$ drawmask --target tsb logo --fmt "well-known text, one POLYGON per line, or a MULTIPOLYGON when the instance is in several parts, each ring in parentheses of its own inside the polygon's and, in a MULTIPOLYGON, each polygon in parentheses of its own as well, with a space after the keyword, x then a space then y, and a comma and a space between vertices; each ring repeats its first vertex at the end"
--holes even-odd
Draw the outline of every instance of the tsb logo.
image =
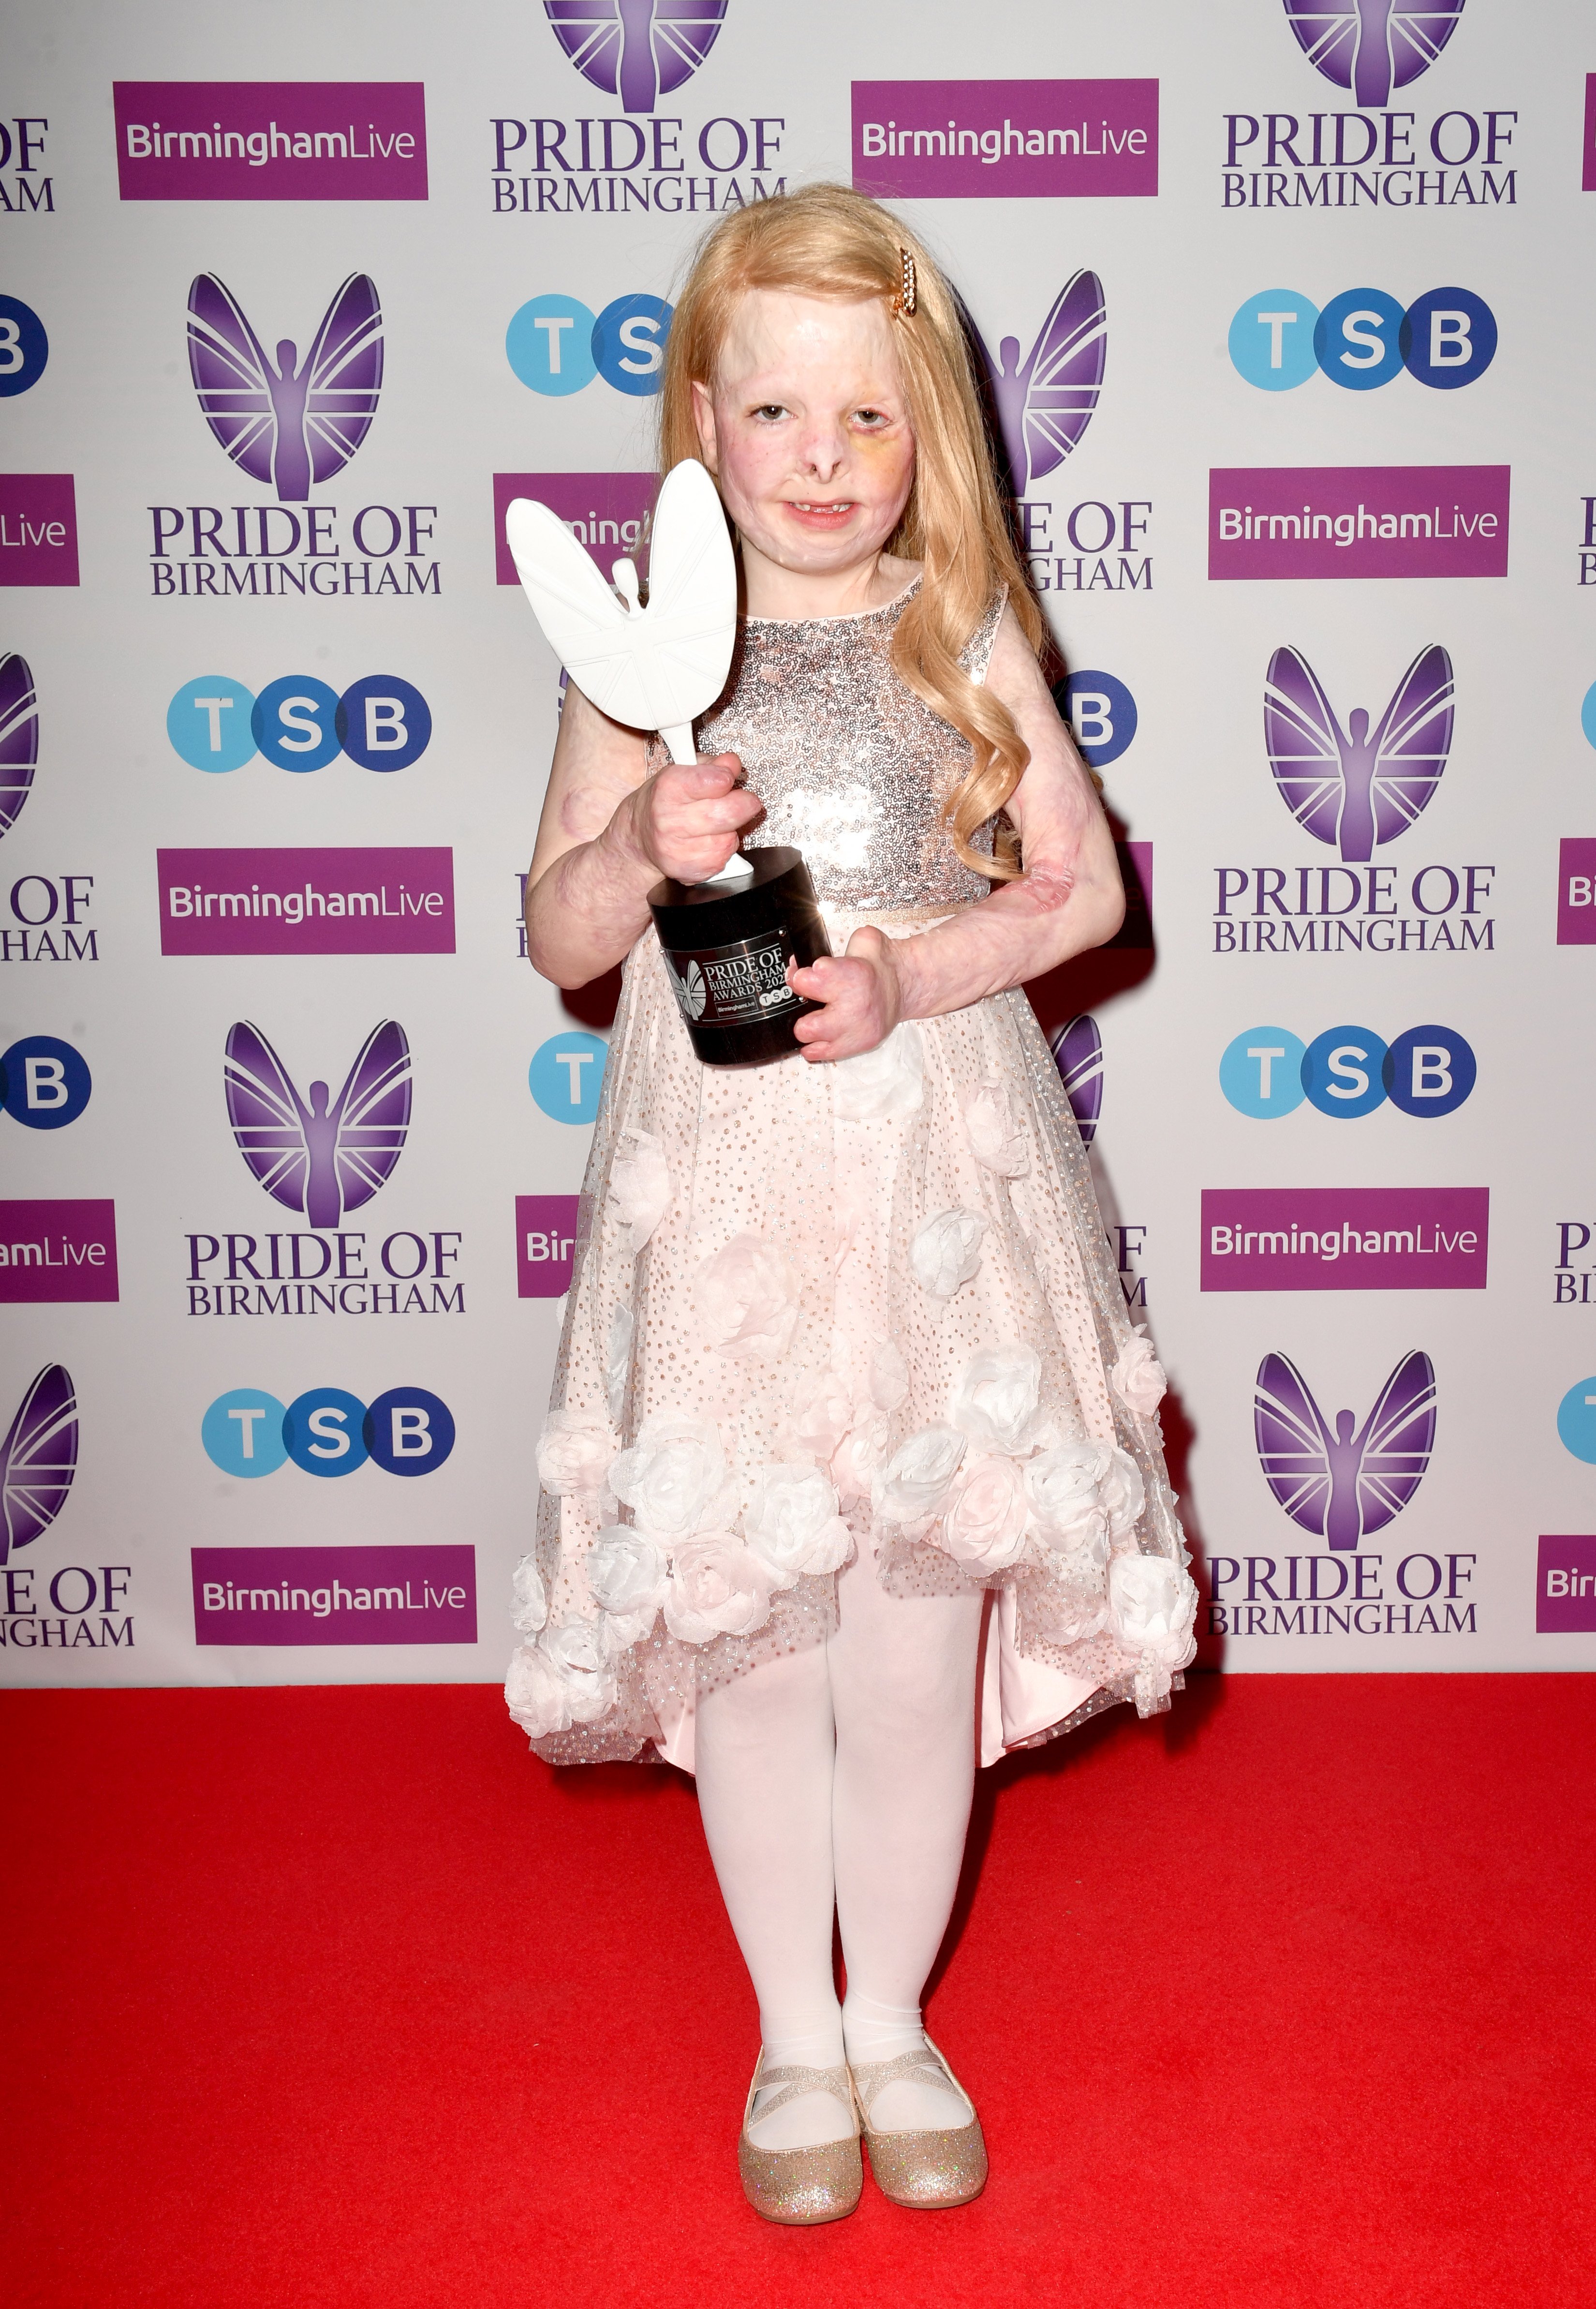
POLYGON ((582 391, 597 375, 622 393, 643 398, 660 392, 665 345, 674 308, 657 297, 636 292, 616 298, 596 316, 581 301, 562 293, 548 293, 531 299, 513 314, 506 333, 505 351, 512 370, 525 385, 542 395, 562 397, 582 391))
POLYGON ((1282 392, 1299 386, 1318 370, 1345 389, 1364 392, 1388 384, 1404 367, 1421 385, 1447 391, 1471 384, 1488 368, 1498 344, 1495 317, 1481 298, 1462 288, 1445 287, 1427 291, 1405 308, 1385 290, 1368 288, 1351 289, 1332 298, 1322 310, 1307 297, 1289 290, 1269 290, 1244 302, 1229 325, 1229 348, 1233 365, 1247 382, 1265 391, 1282 392))
POLYGON ((48 1035, 34 1035, 18 1039, 0 1057, 0 1107, 23 1127, 36 1130, 54 1130, 75 1121, 87 1106, 92 1091, 89 1067, 73 1046, 48 1035))
POLYGON ((1306 1044, 1289 1030, 1269 1025, 1241 1033, 1228 1045, 1220 1060, 1219 1079, 1224 1095, 1235 1110, 1254 1119, 1273 1120, 1293 1111, 1306 1099, 1322 1113, 1340 1119, 1359 1119, 1390 1100, 1401 1111, 1425 1120, 1452 1113, 1467 1100, 1476 1083, 1477 1065, 1473 1051, 1462 1035, 1440 1025, 1421 1025, 1399 1035, 1388 1045, 1371 1031, 1346 1025, 1328 1030, 1306 1044))
POLYGON ((432 733, 431 712, 418 690, 395 675, 370 675, 354 682, 341 696, 315 676, 298 675, 275 679, 257 696, 243 683, 223 676, 201 677, 184 685, 173 697, 167 712, 167 731, 174 749, 189 766, 210 773, 230 773, 249 762, 257 751, 276 767, 294 773, 317 772, 343 753, 358 766, 379 773, 408 768, 425 752, 432 733))
POLYGON ((1061 716, 1067 722, 1083 758, 1093 769, 1102 768, 1118 759, 1128 748, 1137 731, 1138 713, 1134 697, 1126 686, 1112 675, 1094 669, 1074 672, 1054 688, 1053 696, 1061 716))
POLYGON ((445 1404, 429 1391, 410 1386, 388 1389, 368 1407, 352 1395, 332 1386, 306 1390, 287 1406, 263 1390, 245 1388, 229 1390, 210 1405, 202 1420, 201 1439, 208 1457, 228 1474, 248 1479, 272 1474, 289 1458, 308 1474, 329 1478, 349 1474, 370 1459, 389 1474, 409 1477, 434 1472, 450 1457, 455 1440, 454 1422, 445 1404))

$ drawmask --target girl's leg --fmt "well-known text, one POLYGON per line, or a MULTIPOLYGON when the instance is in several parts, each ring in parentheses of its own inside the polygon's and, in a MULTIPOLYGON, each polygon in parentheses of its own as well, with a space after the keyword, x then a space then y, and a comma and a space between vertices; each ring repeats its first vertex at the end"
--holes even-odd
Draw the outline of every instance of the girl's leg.
MULTIPOLYGON (((833 1867, 832 1813, 834 1738, 826 1652, 819 1646, 772 1660, 698 1698, 695 1725, 697 1791, 706 1838, 729 1916, 758 2000, 766 2067, 839 2067, 844 2057, 833 1965, 833 1867)), ((815 2091, 789 2101, 761 2126, 755 2109, 749 2137, 763 2149, 807 2147, 848 2137, 852 2129, 844 2105, 829 2093, 815 2091)))
MULTIPOLYGON (((919 2001, 951 1914, 964 1850, 975 1769, 975 1677, 983 1596, 894 1597, 879 1587, 867 1536, 860 1537, 858 1559, 839 1578, 840 1630, 826 1647, 837 1742, 832 1809, 837 1907, 848 1981, 843 2019, 849 2056, 855 2063, 887 2060, 924 2043, 919 2001)), ((910 2079, 884 2087, 871 2112, 876 2129, 892 2131, 963 2125, 968 2113, 949 2093, 910 2079)))

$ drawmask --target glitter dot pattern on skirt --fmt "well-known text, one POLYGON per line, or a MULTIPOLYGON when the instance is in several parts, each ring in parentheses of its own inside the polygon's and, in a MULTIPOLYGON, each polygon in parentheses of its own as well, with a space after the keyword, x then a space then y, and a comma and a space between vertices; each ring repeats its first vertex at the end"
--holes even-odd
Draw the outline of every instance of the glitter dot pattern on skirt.
MULTIPOLYGON (((651 928, 629 955, 581 1203, 573 1274, 554 1381, 534 1555, 538 1604, 509 1674, 509 1704, 539 1752, 556 1764, 663 1756, 691 1768, 694 1697, 765 1659, 822 1639, 836 1626, 835 1570, 858 1546, 890 1594, 997 1589, 988 1637, 982 1758, 1065 1731, 1119 1699, 1160 1708, 1189 1655, 1190 1585, 1154 1415, 1141 1416, 1111 1383, 1132 1335, 1075 1122, 1034 1013, 1020 990, 898 1029, 879 1051, 833 1066, 792 1058, 751 1070, 707 1068, 694 1056, 651 928), (1025 1518, 1026 1468, 1059 1447, 1111 1447, 1117 1473, 1066 1540, 1025 1518), (1160 1557, 1140 1568, 1186 1604, 1158 1640, 1116 1612, 1115 1558, 1160 1557), (981 1521, 986 1493, 997 1502, 998 1544, 981 1521), (936 1462, 939 1449, 960 1457, 952 1490, 936 1462)), ((988 881, 957 858, 942 809, 971 763, 969 744, 910 692, 890 667, 891 636, 914 587, 882 610, 852 618, 745 621, 726 697, 699 726, 701 752, 737 751, 768 814, 750 840, 803 851, 837 952, 862 922, 908 937, 988 895, 988 881)), ((1004 604, 997 599, 963 653, 972 678, 983 679, 1004 604)))

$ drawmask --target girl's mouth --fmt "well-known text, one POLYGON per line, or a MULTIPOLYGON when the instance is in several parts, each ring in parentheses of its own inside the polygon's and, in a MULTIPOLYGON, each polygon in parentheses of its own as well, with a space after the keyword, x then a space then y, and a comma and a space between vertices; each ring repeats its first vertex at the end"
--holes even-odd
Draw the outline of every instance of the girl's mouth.
POLYGON ((844 500, 827 502, 815 501, 787 500, 789 510, 807 527, 834 529, 844 525, 856 508, 857 500, 844 500))

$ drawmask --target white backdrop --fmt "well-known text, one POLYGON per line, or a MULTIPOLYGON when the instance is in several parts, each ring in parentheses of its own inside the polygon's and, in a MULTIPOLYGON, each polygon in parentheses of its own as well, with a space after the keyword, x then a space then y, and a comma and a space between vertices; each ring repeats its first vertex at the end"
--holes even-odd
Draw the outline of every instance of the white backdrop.
POLYGON ((1061 290, 1086 269, 1101 281, 1108 337, 1100 393, 1070 454, 1022 489, 1044 596, 1067 662, 1134 697, 1138 726, 1101 772, 1128 839, 1152 845, 1154 948, 1102 956, 1035 991, 1046 1025, 1089 1012, 1105 1063, 1093 1153, 1126 1284, 1169 1369, 1183 1509, 1212 1571, 1208 1655, 1231 1669, 1502 1669, 1596 1665, 1596 1313, 1587 1070, 1577 1055, 1592 957, 1557 940, 1560 843, 1596 831, 1581 702, 1594 679, 1580 13, 1551 0, 1394 13, 1395 85, 1350 6, 1318 13, 1319 70, 1278 0, 1130 10, 1018 0, 998 12, 592 1, 573 61, 539 0, 192 12, 17 0, 5 34, 0 633, 37 684, 38 765, 0 844, 0 1426, 58 1364, 76 1391, 76 1480, 58 1478, 66 1428, 13 1435, 4 1673, 18 1682, 490 1679, 503 1673, 510 1572, 532 1518, 532 1447, 557 1331, 554 1296, 519 1296, 529 1237, 568 1232, 590 1132, 555 1116, 568 1085, 591 1085, 607 1021, 601 999, 568 1006, 518 957, 524 870, 555 728, 557 672, 517 591, 496 582, 495 474, 598 477, 547 491, 573 519, 638 512, 654 402, 611 376, 644 380, 666 298, 711 201, 821 177, 867 183, 898 156, 865 158, 883 114, 921 135, 921 156, 893 179, 986 341, 1025 355, 1061 290), (302 361, 341 282, 365 275, 380 298, 384 359, 315 428, 341 469, 295 491, 286 467, 253 477, 207 424, 185 350, 190 287, 215 275, 273 357, 290 336, 302 361), (252 1020, 308 1106, 395 1019, 410 1053, 413 1105, 322 1224, 273 1198, 236 1144, 223 1092, 230 1030, 252 1020), (1327 836, 1278 791, 1264 743, 1272 653, 1290 644, 1312 670, 1352 756, 1421 652, 1448 653, 1455 719, 1437 775, 1386 762, 1420 816, 1359 863, 1333 759, 1327 836), (1335 1548, 1264 1482, 1254 1426, 1255 1379, 1270 1355, 1288 1358, 1333 1435, 1415 1349, 1436 1386, 1433 1450, 1421 1415, 1336 1475, 1357 1546, 1335 1548), (1300 1288, 1309 1266, 1268 1252, 1203 1291, 1202 1195, 1229 1224, 1428 1229, 1489 1198, 1484 1242, 1442 1260, 1468 1288, 1425 1288, 1421 1257, 1347 1258, 1352 1288, 1300 1288), (168 734, 308 696, 300 722, 266 720, 268 737, 332 730, 331 699, 379 676, 373 748, 426 705, 427 748, 401 769, 194 766, 168 734), (157 852, 246 853, 177 869, 203 888, 386 892, 387 916, 346 925, 367 950, 320 953, 270 911, 246 928, 213 908, 211 942, 275 941, 281 951, 164 952, 185 925, 158 894, 157 852), (1419 1088, 1479 1070, 1468 1097, 1344 1100, 1355 1059, 1272 1120, 1242 1111, 1221 1081, 1226 1050, 1274 1049, 1295 1096, 1298 1047, 1451 1054, 1419 1088), (1350 856, 1393 920, 1452 925, 1311 951, 1219 951, 1227 921, 1303 922, 1350 856), (1480 469, 1510 469, 1509 512, 1446 548, 1410 538, 1290 542, 1286 514, 1393 509, 1465 526, 1501 488, 1480 469), (1057 162, 967 145, 939 174, 928 124, 1054 125, 1057 162), (1324 307, 1326 355, 1396 372, 1372 391, 1317 368, 1288 391, 1261 370, 1272 327, 1288 367, 1324 307), (380 1457, 332 1480, 308 1472, 316 1432, 358 1438, 368 1405, 380 1457), (1400 366, 1398 319, 1434 306, 1436 387, 1400 366), (229 1609, 234 1580, 387 1601, 229 1609), (389 1289, 284 1294, 299 1258, 389 1289), (270 1457, 284 1405, 299 1406, 292 1456, 262 1479, 242 1463, 243 1438, 270 1457), (1226 538, 1214 505, 1273 512, 1276 544, 1226 538), (1081 166, 1057 124, 1143 137, 1081 166), (598 371, 547 368, 609 319, 598 371), (234 1244, 237 1312, 189 1294, 224 1279, 234 1244), (194 1550, 218 1594, 196 1642, 194 1550))

